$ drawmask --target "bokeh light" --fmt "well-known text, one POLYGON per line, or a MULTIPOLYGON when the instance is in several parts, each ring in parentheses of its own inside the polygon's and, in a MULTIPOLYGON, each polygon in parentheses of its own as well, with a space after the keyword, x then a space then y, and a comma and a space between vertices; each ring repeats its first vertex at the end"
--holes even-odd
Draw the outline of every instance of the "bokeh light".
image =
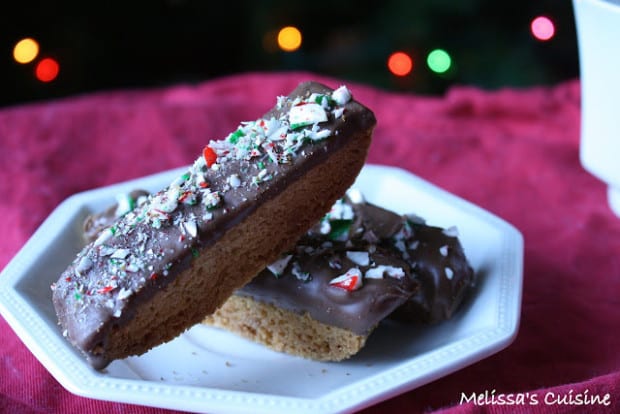
POLYGON ((15 61, 22 64, 26 64, 32 62, 37 56, 39 52, 39 46, 36 40, 29 38, 24 38, 17 42, 14 47, 13 52, 13 57, 15 61))
POLYGON ((406 53, 401 51, 397 51, 390 55, 387 62, 387 66, 391 73, 397 76, 405 76, 411 73, 413 66, 413 61, 411 57, 406 53))
POLYGON ((554 36, 555 32, 555 26, 553 22, 547 17, 543 16, 538 16, 531 21, 530 29, 532 34, 537 40, 544 41, 550 40, 554 36))
POLYGON ((433 72, 438 73, 443 73, 449 70, 452 64, 452 60, 449 54, 445 50, 441 49, 434 49, 428 54, 427 59, 427 65, 433 72))
POLYGON ((295 51, 300 48, 302 41, 302 35, 299 29, 292 26, 288 26, 281 29, 278 33, 277 39, 278 45, 282 50, 289 52, 295 51))
POLYGON ((58 76, 59 70, 59 64, 55 59, 51 58, 46 58, 39 61, 35 69, 35 74, 37 79, 42 82, 50 82, 54 80, 58 76))

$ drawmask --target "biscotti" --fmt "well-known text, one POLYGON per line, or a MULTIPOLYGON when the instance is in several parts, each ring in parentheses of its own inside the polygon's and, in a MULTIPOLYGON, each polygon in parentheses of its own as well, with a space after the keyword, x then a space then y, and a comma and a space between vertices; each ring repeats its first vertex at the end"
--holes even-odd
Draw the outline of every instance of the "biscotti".
POLYGON ((451 317, 471 288, 474 278, 473 271, 466 258, 454 228, 444 229, 426 225, 417 217, 399 215, 365 201, 359 191, 351 190, 346 197, 336 202, 329 213, 302 238, 295 247, 229 298, 221 308, 205 319, 204 323, 223 328, 276 350, 315 360, 337 361, 351 357, 361 350, 370 334, 385 318, 395 318, 409 322, 437 322, 451 317))
POLYGON ((333 204, 352 184, 364 163, 376 121, 372 111, 355 101, 346 86, 333 90, 314 82, 302 83, 287 97, 279 97, 276 106, 264 116, 255 121, 243 123, 224 139, 210 142, 189 169, 164 189, 150 196, 142 205, 123 215, 81 251, 52 287, 54 305, 63 334, 88 360, 95 368, 103 368, 112 360, 143 353, 155 346, 172 339, 216 310, 230 295, 276 259, 326 213, 333 204))

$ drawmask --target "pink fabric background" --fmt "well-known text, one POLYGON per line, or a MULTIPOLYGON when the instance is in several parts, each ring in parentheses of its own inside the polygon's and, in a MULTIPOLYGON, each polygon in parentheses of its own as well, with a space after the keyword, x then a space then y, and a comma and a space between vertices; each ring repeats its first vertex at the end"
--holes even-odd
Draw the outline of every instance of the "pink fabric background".
MULTIPOLYGON (((575 80, 554 86, 514 90, 483 91, 472 87, 454 87, 443 98, 391 93, 363 85, 347 83, 356 97, 374 110, 379 121, 368 162, 402 167, 494 213, 515 225, 525 237, 523 310, 519 335, 510 347, 482 361, 432 383, 369 408, 364 413, 408 412, 477 413, 531 412, 552 413, 620 412, 620 254, 620 222, 607 207, 604 185, 582 169, 578 157, 580 114, 579 81, 575 80), (539 406, 514 406, 459 404, 461 393, 484 392, 537 394, 539 406), (611 407, 561 407, 542 404, 545 393, 574 394, 586 391, 591 395, 611 393, 611 407)), ((334 87, 344 82, 308 73, 253 74, 228 77, 193 86, 182 85, 147 91, 116 91, 0 109, 0 216, 4 222, 0 244, 0 268, 4 268, 39 225, 60 202, 73 193, 191 163, 209 138, 221 138, 243 120, 254 119, 272 106, 275 96, 288 93, 300 80, 315 79, 334 87)), ((59 385, 21 343, 4 320, 0 318, 0 411, 14 414, 48 412, 91 413, 109 412, 160 413, 169 411, 99 401, 73 396, 59 385)))

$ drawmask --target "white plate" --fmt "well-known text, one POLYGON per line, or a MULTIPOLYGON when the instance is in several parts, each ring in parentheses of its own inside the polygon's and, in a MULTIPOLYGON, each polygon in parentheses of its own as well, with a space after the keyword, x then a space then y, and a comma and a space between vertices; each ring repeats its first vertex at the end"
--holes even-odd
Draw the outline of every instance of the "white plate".
POLYGON ((517 335, 521 302, 523 258, 523 238, 514 227, 497 217, 403 170, 384 166, 366 165, 362 171, 355 186, 361 189, 369 201, 401 213, 416 213, 432 224, 447 227, 456 224, 466 253, 477 273, 478 283, 476 290, 453 319, 432 327, 405 327, 401 325, 382 325, 371 335, 365 348, 350 360, 338 363, 321 363, 277 353, 223 331, 204 326, 196 326, 173 341, 158 347, 144 355, 114 362, 103 372, 94 371, 61 335, 51 301, 50 287, 81 247, 80 226, 84 217, 113 203, 117 194, 139 188, 155 191, 167 185, 185 169, 179 169, 74 195, 58 206, 3 271, 0 277, 0 311, 27 347, 65 388, 78 395, 98 399, 198 412, 223 413, 309 413, 348 412, 360 409, 425 384, 484 358, 508 346, 517 335))

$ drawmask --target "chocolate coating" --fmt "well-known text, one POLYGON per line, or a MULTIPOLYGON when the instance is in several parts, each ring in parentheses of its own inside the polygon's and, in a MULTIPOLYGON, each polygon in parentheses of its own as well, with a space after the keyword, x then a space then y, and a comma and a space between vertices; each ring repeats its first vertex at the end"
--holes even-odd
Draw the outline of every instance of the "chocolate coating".
POLYGON ((413 273, 420 284, 421 288, 391 316, 395 319, 428 323, 434 323, 451 318, 461 304, 475 282, 474 272, 467 260, 461 244, 456 236, 448 235, 445 229, 417 223, 410 223, 413 232, 412 243, 407 244, 408 261, 413 268, 413 273), (417 243, 416 248, 411 248, 417 243))
POLYGON ((386 317, 412 322, 434 323, 450 318, 461 303, 474 281, 474 274, 454 231, 426 225, 364 201, 354 203, 349 196, 338 202, 329 214, 302 238, 295 249, 288 253, 292 256, 282 275, 276 278, 270 270, 265 270, 236 293, 299 313, 307 312, 318 321, 347 329, 359 334, 367 333, 386 317), (330 280, 357 265, 345 257, 348 251, 368 251, 372 266, 357 266, 364 273, 371 267, 387 265, 402 269, 407 277, 399 280, 385 275, 380 279, 363 278, 363 286, 351 292, 329 285, 330 280), (305 282, 293 274, 294 265, 297 273, 307 274, 310 280, 305 282), (337 270, 332 264, 336 262, 341 264, 337 270))
POLYGON ((418 284, 410 274, 410 269, 407 263, 395 257, 393 253, 379 248, 369 253, 370 265, 362 266, 347 258, 346 251, 360 252, 371 246, 367 245, 346 248, 341 244, 324 248, 298 244, 288 267, 278 278, 270 270, 265 270, 235 293, 242 296, 249 296, 256 300, 273 304, 279 307, 298 313, 307 312, 314 319, 326 324, 346 329, 360 335, 367 335, 386 317, 403 304, 418 290, 418 284), (330 285, 330 281, 343 274, 349 269, 356 268, 363 274, 379 265, 388 265, 400 268, 405 274, 400 278, 386 276, 380 279, 364 278, 362 287, 352 291, 330 285), (298 277, 299 272, 307 276, 298 277))

